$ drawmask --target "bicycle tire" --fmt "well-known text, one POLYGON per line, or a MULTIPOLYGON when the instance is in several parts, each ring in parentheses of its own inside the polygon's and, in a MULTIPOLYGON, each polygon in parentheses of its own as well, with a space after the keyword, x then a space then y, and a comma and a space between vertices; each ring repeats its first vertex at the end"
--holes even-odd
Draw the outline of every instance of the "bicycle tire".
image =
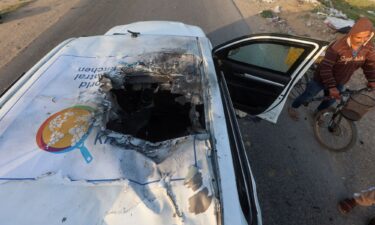
POLYGON ((358 132, 355 123, 352 121, 347 119, 341 115, 341 120, 336 129, 339 129, 339 131, 332 131, 334 132, 328 130, 328 124, 322 124, 322 120, 327 123, 323 117, 327 117, 328 121, 331 121, 334 111, 333 107, 328 109, 324 110, 317 113, 313 121, 313 127, 314 135, 319 144, 323 147, 331 151, 338 152, 344 152, 352 148, 356 142, 358 137, 358 132), (347 139, 345 144, 341 145, 336 145, 327 142, 333 142, 338 139, 336 138, 343 133, 346 128, 350 132, 349 137, 343 139, 347 139), (346 124, 346 127, 344 130, 344 124, 346 124), (329 137, 323 137, 328 134, 329 137))

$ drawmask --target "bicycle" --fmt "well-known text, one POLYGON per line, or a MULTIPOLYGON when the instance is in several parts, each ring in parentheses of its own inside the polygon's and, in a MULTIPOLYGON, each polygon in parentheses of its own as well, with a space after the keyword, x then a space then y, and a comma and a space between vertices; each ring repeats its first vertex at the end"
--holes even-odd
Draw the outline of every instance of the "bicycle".
MULTIPOLYGON (((358 132, 354 122, 360 120, 371 108, 375 106, 375 98, 368 95, 368 93, 374 89, 368 88, 363 88, 363 89, 351 91, 352 90, 346 90, 341 93, 340 101, 336 106, 320 111, 314 116, 313 123, 313 129, 315 137, 320 145, 332 151, 343 152, 353 147, 357 140, 358 136, 358 132)), ((317 97, 312 99, 311 101, 318 101, 327 99, 326 95, 325 97, 317 97)))

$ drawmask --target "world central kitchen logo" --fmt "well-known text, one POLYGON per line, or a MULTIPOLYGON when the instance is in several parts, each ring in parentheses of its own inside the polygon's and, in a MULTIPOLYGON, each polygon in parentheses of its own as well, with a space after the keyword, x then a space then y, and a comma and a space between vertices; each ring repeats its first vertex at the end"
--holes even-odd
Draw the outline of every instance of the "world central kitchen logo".
POLYGON ((92 129, 94 120, 94 109, 87 106, 79 105, 67 108, 52 115, 44 121, 38 130, 36 137, 36 142, 40 149, 51 153, 60 154, 79 149, 86 163, 90 163, 93 159, 93 158, 88 149, 84 145, 85 141, 92 129))
POLYGON ((112 72, 117 70, 117 67, 113 66, 115 67, 79 67, 78 69, 78 73, 74 75, 74 79, 72 80, 79 81, 80 81, 78 88, 83 89, 85 89, 93 87, 99 87, 101 84, 99 80, 103 75, 103 74, 112 72))

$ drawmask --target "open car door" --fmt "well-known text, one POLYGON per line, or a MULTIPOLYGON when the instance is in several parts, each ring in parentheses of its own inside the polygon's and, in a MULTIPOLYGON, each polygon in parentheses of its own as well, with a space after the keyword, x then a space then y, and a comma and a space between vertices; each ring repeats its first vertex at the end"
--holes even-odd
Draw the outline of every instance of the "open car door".
POLYGON ((325 49, 327 42, 281 34, 259 34, 239 38, 225 43, 218 46, 213 49, 213 55, 218 76, 224 76, 226 82, 234 107, 240 110, 267 120, 276 123, 286 101, 288 95, 293 87, 325 49))

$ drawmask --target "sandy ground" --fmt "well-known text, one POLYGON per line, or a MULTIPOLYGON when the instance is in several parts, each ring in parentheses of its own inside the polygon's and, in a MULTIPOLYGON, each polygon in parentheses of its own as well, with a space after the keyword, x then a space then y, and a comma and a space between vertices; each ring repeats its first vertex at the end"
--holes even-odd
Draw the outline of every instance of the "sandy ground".
MULTIPOLYGON (((35 0, 29 4, 7 15, 2 19, 2 23, 0 25, 0 68, 12 60, 21 50, 25 48, 36 38, 47 29, 55 23, 66 13, 70 10, 74 9, 74 7, 80 0, 35 0)), ((19 0, 0 0, 0 10, 6 6, 15 4, 19 2, 19 0)))
MULTIPOLYGON (((319 5, 307 2, 304 2, 300 0, 276 0, 271 3, 259 0, 233 0, 244 18, 251 28, 254 33, 272 32, 281 33, 286 33, 294 35, 310 37, 330 42, 343 36, 344 35, 335 32, 324 23, 325 17, 320 15, 312 10, 319 5), (264 18, 260 16, 260 12, 264 10, 270 10, 275 11, 278 6, 280 13, 274 13, 279 19, 275 20, 264 18)), ((371 134, 375 132, 375 128, 365 126, 369 123, 375 123, 375 111, 371 111, 364 119, 364 122, 357 125, 364 131, 363 139, 371 140, 371 134)), ((359 89, 365 86, 367 83, 360 68, 355 73, 350 81, 346 86, 351 89, 359 89)))
POLYGON ((257 0, 233 0, 251 28, 254 33, 269 32, 286 33, 294 35, 305 36, 330 41, 336 38, 337 35, 329 28, 323 22, 325 18, 316 14, 317 13, 310 12, 318 5, 298 0, 279 0, 268 3, 257 0), (274 14, 280 18, 276 21, 271 19, 262 18, 259 13, 264 10, 275 10, 279 6, 279 13, 274 14))
MULTIPOLYGON (((336 37, 332 30, 327 27, 323 22, 324 18, 320 17, 315 13, 310 12, 316 5, 308 3, 303 3, 299 0, 278 0, 271 3, 267 3, 257 0, 233 0, 239 10, 254 33, 265 32, 279 32, 312 37, 330 41, 336 37), (276 22, 269 19, 262 18, 259 14, 262 10, 269 9, 273 9, 277 6, 281 6, 280 11, 277 15, 280 19, 276 22)), ((21 50, 25 48, 36 38, 47 29, 55 23, 67 12, 74 9, 74 6, 81 0, 34 0, 29 4, 7 15, 2 21, 0 25, 0 68, 12 60, 21 50)), ((0 0, 0 10, 6 6, 17 3, 21 0, 0 0)))

